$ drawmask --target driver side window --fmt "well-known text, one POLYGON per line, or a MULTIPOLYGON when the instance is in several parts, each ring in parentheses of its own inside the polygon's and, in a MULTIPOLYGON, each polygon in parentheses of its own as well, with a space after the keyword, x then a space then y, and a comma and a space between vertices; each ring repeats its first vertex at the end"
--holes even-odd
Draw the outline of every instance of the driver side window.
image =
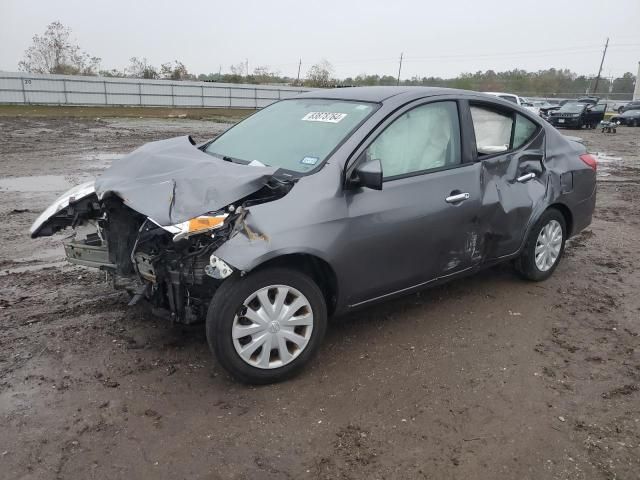
POLYGON ((377 159, 381 160, 384 179, 388 179, 408 175, 433 169, 456 165, 460 163, 460 132, 457 105, 454 101, 443 101, 419 106, 403 114, 384 130, 368 148, 366 152, 367 159, 377 159))

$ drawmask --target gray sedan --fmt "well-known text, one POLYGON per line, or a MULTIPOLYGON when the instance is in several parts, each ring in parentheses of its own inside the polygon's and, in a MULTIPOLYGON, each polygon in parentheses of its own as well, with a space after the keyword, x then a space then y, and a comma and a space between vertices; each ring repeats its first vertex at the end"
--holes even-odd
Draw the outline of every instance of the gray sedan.
POLYGON ((582 144, 571 141, 531 112, 496 97, 473 92, 437 88, 375 87, 318 90, 276 103, 250 116, 217 138, 198 146, 189 136, 150 143, 117 161, 94 182, 81 185, 59 198, 36 221, 30 230, 33 237, 50 235, 68 226, 95 225, 95 232, 64 244, 70 262, 102 269, 131 294, 131 304, 146 300, 156 314, 181 323, 205 322, 207 338, 220 363, 240 381, 267 384, 293 375, 318 352, 329 318, 463 276, 495 264, 510 261, 523 278, 534 281, 546 280, 558 266, 567 239, 590 224, 596 197, 596 162, 582 144))

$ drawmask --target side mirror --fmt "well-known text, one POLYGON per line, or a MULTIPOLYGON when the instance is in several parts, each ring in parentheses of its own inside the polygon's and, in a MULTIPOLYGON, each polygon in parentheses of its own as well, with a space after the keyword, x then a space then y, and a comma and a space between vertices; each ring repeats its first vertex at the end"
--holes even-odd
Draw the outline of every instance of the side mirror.
POLYGON ((379 159, 375 159, 364 162, 361 162, 355 169, 352 174, 350 181, 351 184, 356 186, 370 188, 376 190, 382 190, 383 178, 383 174, 381 161, 379 159))

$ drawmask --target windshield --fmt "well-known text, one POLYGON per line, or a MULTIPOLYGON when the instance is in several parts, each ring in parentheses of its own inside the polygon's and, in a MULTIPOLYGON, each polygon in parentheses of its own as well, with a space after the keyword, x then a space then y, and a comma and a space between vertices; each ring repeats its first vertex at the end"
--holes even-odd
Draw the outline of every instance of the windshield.
POLYGON ((320 99, 296 99, 278 102, 258 112, 235 126, 213 141, 206 149, 207 153, 235 161, 256 163, 303 173, 317 168, 345 138, 369 116, 376 104, 320 99))
POLYGON ((585 106, 584 104, 576 103, 565 103, 559 110, 559 112, 568 113, 581 113, 583 110, 585 106))

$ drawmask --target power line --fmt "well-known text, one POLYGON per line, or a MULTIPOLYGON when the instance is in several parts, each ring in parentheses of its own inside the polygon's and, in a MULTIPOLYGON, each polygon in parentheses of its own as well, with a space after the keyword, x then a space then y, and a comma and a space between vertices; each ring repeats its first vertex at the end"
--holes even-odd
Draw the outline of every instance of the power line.
MULTIPOLYGON (((403 56, 403 62, 417 63, 424 60, 460 60, 480 58, 486 59, 499 58, 506 58, 514 56, 548 56, 574 54, 583 54, 594 53, 601 50, 601 45, 586 45, 581 46, 536 50, 514 51, 490 53, 459 54, 447 53, 438 55, 422 56, 403 56)), ((375 58, 341 59, 331 61, 333 65, 376 63, 393 63, 397 61, 397 57, 379 57, 375 58)), ((623 44, 610 44, 608 47, 609 50, 617 48, 636 47, 640 46, 640 43, 627 43, 623 44)), ((297 66, 299 62, 286 62, 284 63, 272 64, 269 66, 276 67, 297 66)))

